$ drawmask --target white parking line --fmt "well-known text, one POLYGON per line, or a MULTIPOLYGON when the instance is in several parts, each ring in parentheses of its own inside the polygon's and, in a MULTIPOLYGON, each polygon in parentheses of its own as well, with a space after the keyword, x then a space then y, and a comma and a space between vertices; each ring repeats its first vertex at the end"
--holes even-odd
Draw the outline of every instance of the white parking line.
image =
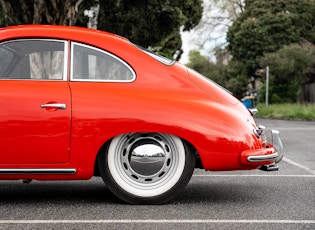
POLYGON ((286 157, 283 157, 283 161, 287 163, 305 171, 313 175, 292 175, 274 174, 231 174, 194 174, 193 177, 292 177, 307 178, 307 177, 311 178, 315 177, 315 170, 309 168, 286 157))
POLYGON ((275 174, 264 175, 262 174, 250 174, 246 175, 242 174, 194 174, 193 177, 284 177, 301 178, 315 178, 315 175, 293 175, 275 174))
POLYGON ((0 224, 118 224, 127 224, 131 223, 136 224, 151 223, 162 223, 160 224, 166 223, 183 224, 187 223, 188 224, 195 223, 199 224, 220 223, 243 223, 247 224, 251 223, 266 224, 315 224, 315 220, 273 220, 275 219, 267 220, 250 219, 246 220, 222 219, 223 220, 217 219, 140 219, 136 220, 132 219, 103 219, 99 220, 0 220, 0 224))
POLYGON ((315 170, 313 170, 305 166, 290 159, 286 157, 283 157, 283 161, 294 166, 306 171, 314 175, 315 175, 315 170))

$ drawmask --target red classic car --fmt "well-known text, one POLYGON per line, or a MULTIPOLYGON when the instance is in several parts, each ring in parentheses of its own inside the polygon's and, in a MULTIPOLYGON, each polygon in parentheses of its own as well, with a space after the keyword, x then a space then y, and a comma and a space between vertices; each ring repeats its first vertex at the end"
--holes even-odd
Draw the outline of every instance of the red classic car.
POLYGON ((141 204, 158 204, 166 202, 175 197, 188 184, 195 167, 211 171, 260 169, 268 171, 277 169, 277 163, 282 159, 283 149, 278 131, 272 130, 273 141, 267 142, 263 127, 257 125, 253 118, 253 110, 249 110, 226 90, 186 66, 150 52, 135 45, 126 39, 106 32, 74 27, 37 25, 8 27, 0 29, 0 179, 5 180, 21 180, 28 182, 33 179, 38 180, 76 180, 89 179, 94 176, 101 176, 109 189, 117 196, 128 203, 141 204))

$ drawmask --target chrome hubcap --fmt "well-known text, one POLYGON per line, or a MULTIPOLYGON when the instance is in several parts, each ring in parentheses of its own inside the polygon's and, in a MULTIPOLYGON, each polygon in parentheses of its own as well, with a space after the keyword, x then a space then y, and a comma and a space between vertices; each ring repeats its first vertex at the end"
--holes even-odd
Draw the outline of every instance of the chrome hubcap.
POLYGON ((121 138, 117 149, 120 154, 117 154, 115 162, 116 167, 120 172, 120 176, 124 178, 125 181, 133 184, 137 184, 141 187, 145 187, 149 188, 156 183, 165 183, 171 178, 174 173, 174 169, 178 164, 178 155, 172 139, 167 135, 152 133, 135 133, 133 134, 128 134, 121 138))
POLYGON ((160 143, 151 143, 146 140, 142 141, 139 141, 139 146, 132 147, 129 151, 130 151, 131 155, 130 160, 128 156, 128 162, 131 168, 135 173, 135 174, 150 177, 160 172, 164 165, 166 155, 163 149, 158 145, 160 143))

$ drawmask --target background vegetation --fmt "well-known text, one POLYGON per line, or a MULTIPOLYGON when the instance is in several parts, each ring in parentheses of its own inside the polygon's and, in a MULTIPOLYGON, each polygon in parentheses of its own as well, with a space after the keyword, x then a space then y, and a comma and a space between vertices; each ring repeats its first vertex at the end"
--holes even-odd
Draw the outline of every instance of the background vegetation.
POLYGON ((310 89, 313 91, 307 93, 304 86, 314 84, 315 74, 315 55, 314 51, 315 37, 315 0, 243 0, 215 0, 213 4, 220 4, 224 17, 220 18, 211 18, 217 25, 212 25, 211 29, 219 25, 228 23, 227 36, 227 43, 225 47, 219 47, 215 53, 216 61, 212 61, 212 64, 207 67, 203 58, 196 59, 196 54, 192 53, 194 59, 190 58, 189 66, 196 69, 205 75, 217 81, 232 92, 236 97, 241 98, 246 95, 252 95, 257 96, 259 102, 265 102, 265 74, 264 70, 268 65, 270 70, 269 103, 314 103, 314 87, 310 89), (220 80, 217 80, 217 72, 220 72, 220 80))
MULTIPOLYGON (((160 0, 146 0, 142 1, 122 0, 39 0, 0 0, 0 27, 9 25, 30 24, 51 24, 87 26, 88 18, 84 16, 84 10, 88 9, 96 4, 99 4, 98 29, 110 32, 126 37, 135 43, 144 47, 149 47, 163 55, 172 58, 175 53, 181 53, 181 49, 182 43, 180 34, 180 30, 190 30, 198 24, 202 15, 202 0, 174 0, 170 1, 160 0)), ((181 55, 177 55, 178 60, 181 55)))
POLYGON ((256 117, 270 118, 275 119, 287 119, 314 121, 315 119, 315 105, 313 104, 297 104, 287 103, 283 103, 281 104, 274 104, 267 106, 264 104, 259 104, 258 103, 257 108, 259 112, 256 115, 256 117))

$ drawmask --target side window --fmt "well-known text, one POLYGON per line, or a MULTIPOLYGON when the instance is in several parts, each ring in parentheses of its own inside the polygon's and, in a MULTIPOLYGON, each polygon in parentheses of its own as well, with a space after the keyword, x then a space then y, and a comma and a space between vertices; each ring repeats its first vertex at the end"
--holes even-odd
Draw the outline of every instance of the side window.
POLYGON ((132 82, 135 78, 135 74, 132 68, 126 63, 124 61, 113 55, 100 49, 85 45, 77 43, 72 43, 72 75, 71 79, 81 81, 99 81, 122 82, 132 82))
POLYGON ((0 46, 0 77, 3 78, 5 77, 6 70, 8 70, 10 65, 10 62, 11 64, 14 57, 14 53, 10 50, 6 49, 4 46, 0 46))
POLYGON ((66 78, 65 49, 66 45, 66 41, 46 40, 25 39, 21 40, 17 40, 6 42, 0 44, 0 79, 38 79, 61 80, 66 78))

